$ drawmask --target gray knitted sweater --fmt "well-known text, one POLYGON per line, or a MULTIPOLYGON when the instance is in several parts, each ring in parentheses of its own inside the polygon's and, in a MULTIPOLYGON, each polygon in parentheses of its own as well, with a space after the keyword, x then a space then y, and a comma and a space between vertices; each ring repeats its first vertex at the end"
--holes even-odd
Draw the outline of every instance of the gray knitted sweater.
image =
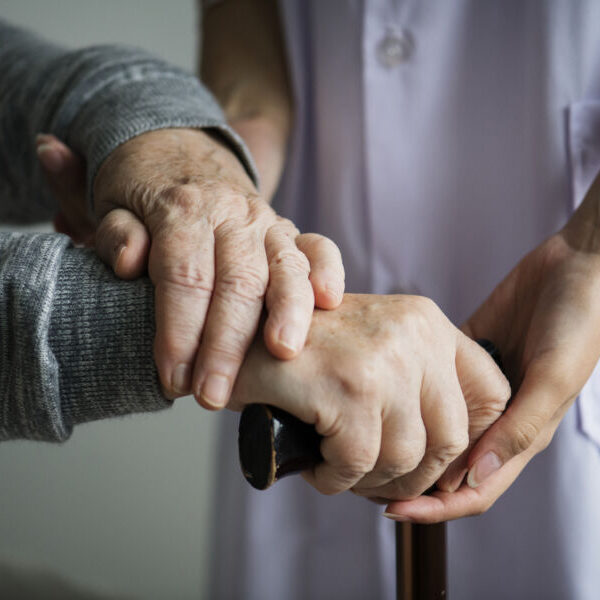
MULTIPOLYGON (((130 283, 116 279, 91 251, 74 248, 66 236, 49 234, 0 233, 0 440, 21 438, 64 441, 77 423, 131 413, 158 410, 170 404, 161 394, 152 356, 154 325, 152 284, 145 278, 130 283)), ((140 50, 125 47, 103 46, 69 51, 0 21, 0 221, 25 222, 48 220, 58 208, 45 187, 35 154, 34 136, 38 133, 54 133, 87 159, 88 191, 103 159, 121 143, 145 131, 171 126, 218 128, 252 174, 252 162, 239 138, 224 124, 224 118, 216 102, 194 77, 140 50)))

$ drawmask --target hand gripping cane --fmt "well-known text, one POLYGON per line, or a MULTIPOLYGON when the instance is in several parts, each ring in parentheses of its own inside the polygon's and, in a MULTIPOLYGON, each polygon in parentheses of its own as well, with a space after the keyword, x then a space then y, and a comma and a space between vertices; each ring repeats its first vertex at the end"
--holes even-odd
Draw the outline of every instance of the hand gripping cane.
MULTIPOLYGON (((312 426, 275 407, 264 404, 252 404, 245 407, 240 420, 238 441, 240 461, 244 476, 253 487, 260 490, 266 489, 282 477, 311 467, 323 460, 320 451, 321 437, 312 426)), ((396 523, 396 556, 397 600, 434 600, 447 599, 446 562, 446 523, 427 525, 404 523, 396 523)), ((486 350, 501 368, 500 356, 494 345, 489 340, 478 340, 479 344, 486 350)))

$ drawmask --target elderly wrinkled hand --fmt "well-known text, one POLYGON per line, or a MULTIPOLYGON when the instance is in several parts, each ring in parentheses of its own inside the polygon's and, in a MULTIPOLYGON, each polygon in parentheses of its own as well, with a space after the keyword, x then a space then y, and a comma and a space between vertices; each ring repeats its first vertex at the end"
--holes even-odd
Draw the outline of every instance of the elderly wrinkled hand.
POLYGON ((94 181, 95 221, 87 216, 83 194, 83 162, 53 136, 38 137, 38 154, 55 193, 60 199, 62 211, 56 222, 58 229, 83 242, 94 236, 97 252, 121 278, 134 278, 147 270, 155 288, 156 333, 155 360, 166 395, 177 397, 192 392, 203 406, 214 409, 225 407, 240 366, 256 332, 264 303, 269 314, 264 329, 265 346, 277 357, 286 360, 297 355, 303 347, 314 307, 336 308, 343 296, 344 274, 339 251, 333 242, 315 234, 300 234, 291 222, 278 216, 259 194, 237 158, 227 147, 202 130, 166 129, 141 134, 116 148, 103 163, 94 181))
POLYGON ((238 409, 258 399, 283 409, 315 427, 324 438, 320 450, 325 461, 303 475, 319 491, 329 494, 351 489, 359 495, 378 500, 415 498, 444 476, 441 484, 448 490, 457 488, 465 475, 467 451, 478 438, 501 414, 510 395, 508 383, 488 354, 453 326, 436 305, 428 299, 414 296, 347 295, 339 309, 329 312, 315 311, 304 351, 292 361, 282 362, 270 358, 260 340, 250 351, 234 389, 230 406, 238 409))

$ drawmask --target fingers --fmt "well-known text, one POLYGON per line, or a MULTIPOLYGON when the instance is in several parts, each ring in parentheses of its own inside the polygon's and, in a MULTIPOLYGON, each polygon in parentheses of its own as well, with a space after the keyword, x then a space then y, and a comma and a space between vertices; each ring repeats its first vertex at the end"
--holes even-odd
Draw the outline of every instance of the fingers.
POLYGON ((149 275, 155 286, 155 306, 156 332, 154 348, 155 360, 162 385, 168 395, 175 397, 190 393, 194 364, 213 289, 214 277, 214 239, 211 227, 196 224, 187 231, 171 227, 155 232, 149 256, 149 275))
POLYGON ((377 460, 381 439, 381 423, 380 416, 374 411, 365 411, 360 419, 349 417, 343 413, 339 415, 334 429, 326 432, 326 436, 321 445, 321 451, 324 461, 316 466, 311 470, 303 472, 303 476, 310 484, 323 494, 336 494, 350 489, 368 473, 372 471, 377 460))
POLYGON ((398 414, 393 417, 386 418, 383 424, 381 451, 377 462, 373 470, 364 477, 351 490, 358 495, 366 497, 381 497, 396 498, 396 487, 395 482, 416 469, 422 461, 426 451, 427 435, 417 403, 413 415, 405 414, 398 414))
POLYGON ((310 266, 306 256, 297 248, 294 242, 297 233, 294 227, 282 220, 280 224, 271 227, 266 234, 265 247, 269 270, 269 283, 266 296, 266 304, 268 316, 264 329, 264 337, 267 348, 277 358, 290 359, 297 355, 303 347, 309 328, 314 307, 314 295, 309 280, 310 266))
POLYGON ((460 385, 468 413, 468 426, 469 442, 466 451, 456 460, 449 467, 437 484, 438 488, 445 491, 455 491, 462 482, 467 472, 467 458, 470 450, 484 433, 502 414, 510 397, 511 392, 510 385, 494 361, 481 346, 458 331, 458 338, 456 360, 456 367, 460 385))
POLYGON ((215 241, 216 275, 213 296, 202 335, 202 341, 195 364, 193 390, 196 399, 204 408, 219 409, 227 404, 236 377, 245 355, 256 333, 262 309, 264 296, 268 279, 268 267, 264 249, 264 240, 258 228, 236 226, 235 222, 217 228, 215 241))
POLYGON ((67 146, 54 136, 47 134, 40 134, 36 136, 36 151, 41 164, 47 174, 51 175, 55 174, 61 177, 50 177, 50 182, 56 185, 56 190, 66 191, 75 182, 84 184, 78 191, 85 191, 85 161, 75 153, 67 146))
POLYGON ((134 279, 145 273, 150 245, 150 238, 145 226, 134 214, 125 209, 113 209, 103 218, 98 227, 95 238, 95 244, 96 250, 101 259, 112 268, 116 276, 123 279, 134 279))
POLYGON ((572 400, 559 381, 555 381, 554 374, 559 372, 559 365, 542 358, 534 361, 527 370, 523 381, 513 402, 506 412, 482 437, 469 455, 469 470, 467 482, 471 488, 476 488, 513 458, 533 448, 539 451, 547 446, 551 439, 553 432, 572 400))
MULTIPOLYGON (((490 412, 497 417, 502 413, 511 395, 510 384, 490 355, 480 345, 457 330, 456 370, 462 392, 468 405, 473 404, 469 409, 470 415, 475 416, 477 408, 481 406, 489 407, 490 412)), ((483 423, 484 428, 492 423, 483 423)))
POLYGON ((310 264, 310 281, 312 285, 315 297, 315 303, 318 308, 327 309, 337 308, 343 299, 345 274, 340 251, 332 241, 321 235, 311 233, 299 235, 296 239, 296 244, 299 250, 307 257, 310 264))
POLYGON ((421 413, 420 398, 422 379, 420 372, 411 366, 403 373, 402 384, 393 391, 394 398, 387 411, 383 413, 381 449, 374 469, 363 477, 353 488, 353 492, 359 495, 368 497, 381 496, 380 491, 389 491, 391 484, 417 468, 424 456, 427 442, 427 434, 421 413))
POLYGON ((423 418, 427 431, 427 450, 418 468, 378 495, 391 498, 409 498, 418 496, 434 485, 451 463, 465 451, 469 444, 468 429, 468 414, 458 381, 454 375, 454 381, 448 380, 442 381, 426 390, 422 403, 423 418))
POLYGON ((86 182, 85 161, 54 136, 47 134, 39 134, 36 138, 36 151, 47 182, 54 196, 58 200, 61 211, 55 220, 55 228, 61 233, 67 234, 77 243, 89 245, 94 233, 95 226, 87 211, 86 194, 86 182))
POLYGON ((384 516, 394 520, 429 524, 482 514, 490 509, 494 503, 511 485, 536 452, 529 450, 514 458, 478 487, 474 489, 464 483, 456 492, 436 491, 428 496, 421 496, 412 500, 393 502, 387 506, 384 516))
MULTIPOLYGON (((417 443, 416 448, 421 453, 415 456, 415 444, 407 444, 404 453, 417 459, 410 470, 400 474, 396 479, 376 488, 359 489, 355 487, 353 491, 363 496, 395 499, 416 497, 431 487, 439 478, 451 462, 457 458, 468 446, 468 418, 465 404, 455 372, 450 368, 447 373, 436 373, 436 378, 430 382, 424 381, 421 390, 421 416, 423 427, 423 439, 421 449, 417 443)), ((406 423, 408 431, 403 432, 404 440, 411 440, 411 431, 415 429, 411 421, 406 423)), ((396 465, 402 464, 403 454, 398 454, 389 458, 394 460, 396 465)))

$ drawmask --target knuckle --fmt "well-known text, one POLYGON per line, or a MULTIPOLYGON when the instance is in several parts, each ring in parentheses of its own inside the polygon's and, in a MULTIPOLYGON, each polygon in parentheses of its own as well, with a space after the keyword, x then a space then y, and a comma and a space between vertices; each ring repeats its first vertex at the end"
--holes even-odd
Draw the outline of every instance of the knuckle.
POLYGON ((341 253, 337 245, 331 239, 319 234, 311 233, 309 234, 304 234, 303 239, 305 245, 310 249, 312 253, 319 255, 323 255, 341 260, 341 253))
POLYGON ((369 472, 369 468, 367 464, 363 464, 349 465, 344 465, 337 467, 338 475, 339 479, 346 482, 352 482, 360 480, 363 477, 369 472))
POLYGON ((417 307, 415 311, 414 321, 415 331, 421 338, 429 340, 437 344, 441 338, 441 332, 446 331, 447 319, 436 303, 432 299, 424 297, 418 297, 417 307))
POLYGON ((378 466, 374 469, 380 479, 387 481, 393 481, 402 477, 413 470, 415 467, 403 460, 399 463, 395 463, 378 466))
POLYGON ((271 223, 277 220, 278 218, 274 210, 264 198, 254 191, 245 191, 242 199, 245 203, 247 207, 249 216, 255 219, 264 219, 271 223))
POLYGON ((499 376, 497 384, 490 387, 483 397, 478 398, 468 406, 470 416, 476 416, 482 423, 491 424, 503 413, 511 396, 511 389, 508 381, 504 376, 499 376))
POLYGON ((231 193, 225 192, 219 195, 228 197, 229 201, 225 202, 219 197, 215 210, 219 217, 214 225, 217 236, 224 238, 236 236, 243 232, 251 237, 262 240, 272 225, 274 218, 274 211, 263 199, 251 193, 231 196, 231 193))
POLYGON ((416 296, 415 299, 417 311, 418 312, 428 319, 434 316, 438 316, 440 314, 440 310, 437 304, 432 299, 425 296, 416 296))
POLYGON ((130 192, 136 213, 142 216, 145 223, 155 237, 163 237, 174 243, 174 235, 183 239, 189 236, 190 231, 200 230, 203 234, 209 231, 211 236, 216 224, 215 220, 216 216, 214 208, 203 201, 202 191, 193 185, 172 185, 163 187, 139 184, 130 192))
POLYGON ((510 383, 506 377, 502 376, 498 385, 498 389, 497 393, 495 397, 495 407, 502 411, 505 409, 506 405, 510 399, 512 395, 512 391, 510 383))
POLYGON ((317 432, 321 435, 325 437, 336 435, 341 431, 343 426, 342 415, 333 402, 329 403, 323 403, 319 402, 314 411, 314 425, 317 432))
POLYGON ((391 500, 409 500, 419 496, 422 490, 415 490, 413 485, 412 485, 403 478, 399 478, 391 482, 386 488, 385 495, 391 500))
POLYGON ((228 240, 231 245, 235 245, 235 252, 250 252, 254 250, 254 247, 260 236, 258 224, 249 217, 237 214, 236 216, 230 215, 220 223, 215 229, 215 235, 217 239, 228 240))
POLYGON ((198 209, 199 191, 192 186, 186 185, 171 185, 162 190, 160 197, 163 205, 168 208, 176 210, 181 216, 191 216, 195 214, 198 209))
POLYGON ((272 282, 267 290, 266 301, 266 305, 270 320, 270 326, 274 326, 281 327, 283 321, 289 322, 296 328, 300 327, 308 329, 312 312, 314 307, 314 298, 309 289, 306 294, 299 293, 302 290, 290 290, 274 289, 272 282))
POLYGON ((472 426, 476 425, 478 429, 489 427, 492 424, 501 416, 506 402, 497 402, 493 401, 487 401, 481 404, 469 406, 469 421, 472 426))
POLYGON ((527 450, 531 446, 538 436, 540 432, 540 428, 533 421, 523 421, 516 424, 511 433, 509 442, 512 455, 517 455, 527 450))
MULTIPOLYGON (((340 480, 356 482, 367 474, 372 472, 377 462, 379 451, 379 443, 373 441, 373 436, 367 435, 368 429, 352 430, 347 426, 348 420, 347 416, 340 417, 334 418, 329 430, 334 433, 344 431, 343 439, 338 440, 335 454, 326 458, 340 480)), ((329 432, 323 434, 328 437, 329 432)))
POLYGON ((481 407, 481 410, 487 413, 490 417, 494 415, 497 416, 503 412, 511 395, 510 387, 507 383, 505 388, 490 398, 485 401, 481 407))
POLYGON ((269 268, 271 272, 279 270, 284 270, 288 272, 297 273, 307 276, 310 270, 310 265, 306 256, 302 253, 292 248, 287 249, 280 249, 269 257, 269 268))
POLYGON ((368 409, 372 403, 372 399, 377 397, 378 381, 377 375, 378 371, 376 362, 370 357, 355 357, 337 366, 336 373, 337 385, 340 390, 341 397, 346 398, 352 398, 354 402, 364 403, 368 409))
MULTIPOLYGON (((160 278, 163 283, 188 291, 191 291, 203 297, 210 297, 213 291, 214 281, 214 277, 211 273, 207 273, 196 265, 188 262, 184 262, 173 265, 171 265, 165 269, 160 278)), ((152 277, 154 281, 157 277, 152 277)))
POLYGON ((217 357, 220 364, 236 365, 241 363, 245 354, 246 342, 246 338, 245 334, 234 327, 229 326, 228 329, 216 338, 209 341, 204 351, 206 356, 217 357))
POLYGON ((400 474, 397 476, 402 476, 415 470, 421 462, 425 453, 425 440, 419 441, 409 442, 408 441, 396 444, 394 449, 395 455, 396 468, 400 474))
POLYGON ((376 459, 372 455, 372 453, 363 454, 352 451, 342 454, 341 460, 338 464, 334 465, 340 476, 342 478, 347 481, 357 481, 373 470, 376 459))
POLYGON ((415 340, 439 340, 439 330, 435 326, 437 320, 439 316, 439 310, 437 306, 431 299, 417 296, 413 296, 406 299, 409 305, 403 304, 398 305, 399 312, 396 316, 396 324, 404 338, 415 340))
POLYGON ((226 364, 232 366, 240 364, 242 362, 244 355, 243 349, 233 344, 230 345, 222 344, 221 345, 207 349, 207 353, 214 357, 218 357, 218 362, 221 364, 226 364))
POLYGON ((232 297, 245 300, 249 302, 254 303, 262 300, 264 296, 268 279, 268 273, 257 265, 245 264, 247 265, 229 265, 220 271, 218 277, 218 283, 215 293, 224 298, 232 297))
POLYGON ((549 446, 553 439, 554 433, 553 431, 546 429, 540 433, 536 441, 536 444, 540 451, 545 450, 549 446))
POLYGON ((469 438, 467 432, 463 434, 457 434, 453 435, 447 440, 431 449, 431 454, 439 465, 444 466, 448 464, 463 453, 468 448, 469 442, 469 438))
POLYGON ((293 239, 300 235, 299 231, 292 221, 286 218, 277 215, 275 219, 275 224, 271 227, 282 232, 293 239))

